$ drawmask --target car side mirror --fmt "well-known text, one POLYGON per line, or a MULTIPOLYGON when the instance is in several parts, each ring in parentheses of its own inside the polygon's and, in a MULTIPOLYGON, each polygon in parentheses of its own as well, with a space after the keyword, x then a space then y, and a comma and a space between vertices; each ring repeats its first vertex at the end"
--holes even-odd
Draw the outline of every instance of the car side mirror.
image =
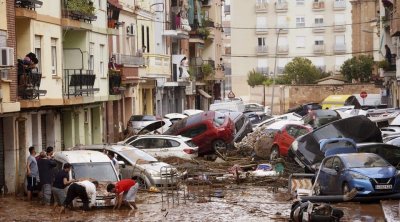
POLYGON ((340 167, 337 165, 335 165, 334 168, 338 173, 340 171, 340 167))
POLYGON ((125 162, 123 161, 118 161, 118 165, 122 167, 123 168, 125 168, 125 162))

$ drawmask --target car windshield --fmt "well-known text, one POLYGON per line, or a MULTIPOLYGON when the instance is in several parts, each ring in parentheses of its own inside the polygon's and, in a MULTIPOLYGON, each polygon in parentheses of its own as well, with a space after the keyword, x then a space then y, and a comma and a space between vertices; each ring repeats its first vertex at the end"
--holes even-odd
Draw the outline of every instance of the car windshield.
POLYGON ((382 167, 386 167, 390 166, 384 159, 376 155, 368 155, 354 154, 352 155, 347 155, 341 156, 348 168, 363 168, 382 167))
POLYGON ((72 164, 72 174, 74 179, 79 179, 90 178, 99 181, 117 181, 117 176, 111 164, 111 162, 95 163, 91 162, 93 163, 76 163, 72 164))
POLYGON ((156 117, 155 116, 145 115, 146 116, 139 115, 135 115, 131 117, 130 120, 131 121, 156 121, 156 117))
POLYGON ((124 150, 120 152, 120 153, 133 163, 136 163, 140 164, 147 163, 158 162, 158 160, 157 159, 142 151, 137 149, 130 149, 128 150, 124 150))

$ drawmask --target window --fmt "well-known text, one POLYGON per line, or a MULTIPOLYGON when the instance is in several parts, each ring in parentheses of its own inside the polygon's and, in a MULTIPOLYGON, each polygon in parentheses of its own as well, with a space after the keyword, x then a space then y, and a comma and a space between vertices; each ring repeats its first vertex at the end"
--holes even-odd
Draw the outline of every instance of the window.
POLYGON ((104 46, 102 43, 100 46, 100 69, 99 69, 101 77, 102 76, 104 76, 104 46))
POLYGON ((36 35, 35 36, 35 40, 34 45, 35 51, 34 49, 37 58, 38 60, 38 64, 36 65, 38 72, 39 72, 43 71, 41 69, 42 64, 41 61, 41 44, 42 36, 36 35))
POLYGON ((190 129, 186 131, 181 133, 181 135, 187 137, 192 138, 197 136, 203 133, 207 130, 207 127, 204 125, 199 125, 201 126, 197 126, 190 129))
POLYGON ((314 44, 317 45, 324 45, 324 37, 322 36, 315 36, 314 44))
POLYGON ((55 38, 51 38, 51 59, 52 71, 52 75, 57 75, 57 39, 55 38))
POLYGON ((322 26, 324 24, 324 20, 322 15, 319 15, 314 18, 314 22, 316 26, 322 26))
POLYGON ((278 40, 278 46, 287 46, 288 45, 288 41, 287 37, 283 36, 280 36, 278 40))
POLYGON ((130 144, 131 145, 137 148, 142 149, 147 148, 147 143, 148 145, 147 139, 139 139, 130 144))
POLYGON ((345 15, 343 14, 335 14, 334 17, 334 24, 337 25, 344 25, 345 23, 345 15))
POLYGON ((98 8, 102 10, 103 8, 102 4, 102 0, 98 0, 98 8))
POLYGON ((296 48, 305 48, 305 36, 296 36, 296 48))
POLYGON ((296 17, 296 27, 305 27, 305 17, 303 16, 299 16, 301 17, 296 17))
POLYGON ((258 40, 258 46, 265 46, 266 45, 265 42, 265 37, 259 37, 258 40))
POLYGON ((296 0, 296 5, 304 5, 304 0, 296 0))
POLYGON ((89 43, 89 70, 92 70, 93 72, 94 68, 94 43, 89 43))
POLYGON ((179 147, 180 145, 180 143, 174 140, 168 140, 171 147, 179 147))
POLYGON ((328 159, 327 159, 324 164, 324 167, 327 168, 332 169, 333 167, 333 157, 328 159))
POLYGON ((268 3, 268 0, 256 0, 256 3, 259 4, 264 4, 268 3))
POLYGON ((340 36, 335 36, 335 41, 336 45, 344 45, 345 43, 345 36, 343 35, 338 35, 340 36))

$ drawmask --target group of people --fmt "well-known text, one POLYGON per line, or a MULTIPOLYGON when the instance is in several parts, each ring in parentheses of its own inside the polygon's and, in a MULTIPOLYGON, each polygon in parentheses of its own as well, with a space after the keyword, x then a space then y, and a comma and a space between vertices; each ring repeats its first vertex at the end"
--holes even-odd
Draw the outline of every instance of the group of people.
MULTIPOLYGON (((28 148, 30 154, 27 160, 26 170, 27 188, 27 192, 28 200, 31 201, 33 191, 39 190, 42 201, 43 204, 50 205, 53 197, 54 203, 54 208, 61 206, 59 213, 64 213, 66 208, 72 207, 73 200, 78 197, 81 198, 83 210, 87 211, 96 204, 96 191, 99 185, 98 181, 90 179, 79 179, 81 180, 70 179, 70 170, 72 169, 72 165, 68 163, 64 163, 62 170, 56 171, 57 162, 53 158, 53 147, 47 147, 46 151, 42 151, 37 157, 35 149, 33 146, 28 148)), ((124 179, 117 182, 108 184, 107 188, 107 192, 116 194, 116 199, 114 209, 119 209, 123 202, 132 209, 137 209, 135 202, 138 185, 133 179, 124 179)))

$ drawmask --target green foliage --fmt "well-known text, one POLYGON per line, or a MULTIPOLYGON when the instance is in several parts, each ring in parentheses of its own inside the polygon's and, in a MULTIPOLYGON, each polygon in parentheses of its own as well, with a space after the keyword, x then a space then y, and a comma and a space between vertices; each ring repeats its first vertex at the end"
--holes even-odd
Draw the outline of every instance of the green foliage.
POLYGON ((343 65, 341 67, 341 72, 345 78, 349 81, 356 80, 362 82, 369 82, 372 76, 373 65, 374 65, 373 57, 368 55, 359 55, 361 56, 354 57, 345 61, 343 65))
POLYGON ((262 73, 256 72, 254 69, 250 71, 247 76, 248 77, 247 82, 249 86, 253 87, 259 85, 263 85, 264 83, 267 79, 262 73))
POLYGON ((95 14, 95 7, 93 6, 93 2, 88 0, 68 0, 67 3, 67 10, 80 13, 85 15, 94 16, 95 14))
POLYGON ((276 77, 275 82, 278 85, 288 85, 292 83, 291 80, 288 75, 283 75, 276 77))
POLYGON ((201 36, 202 36, 203 39, 208 39, 209 34, 210 36, 210 31, 209 29, 204 27, 201 27, 197 29, 197 33, 201 36))
POLYGON ((211 64, 203 64, 201 67, 201 69, 205 77, 210 77, 208 76, 214 75, 215 72, 214 69, 211 64))
POLYGON ((284 69, 284 72, 286 76, 283 80, 284 82, 288 82, 296 84, 312 84, 317 80, 321 78, 321 73, 312 63, 309 59, 301 57, 295 57, 292 61, 287 64, 284 69))
POLYGON ((384 69, 382 70, 387 70, 390 66, 389 62, 386 60, 382 60, 378 62, 378 67, 384 69))

